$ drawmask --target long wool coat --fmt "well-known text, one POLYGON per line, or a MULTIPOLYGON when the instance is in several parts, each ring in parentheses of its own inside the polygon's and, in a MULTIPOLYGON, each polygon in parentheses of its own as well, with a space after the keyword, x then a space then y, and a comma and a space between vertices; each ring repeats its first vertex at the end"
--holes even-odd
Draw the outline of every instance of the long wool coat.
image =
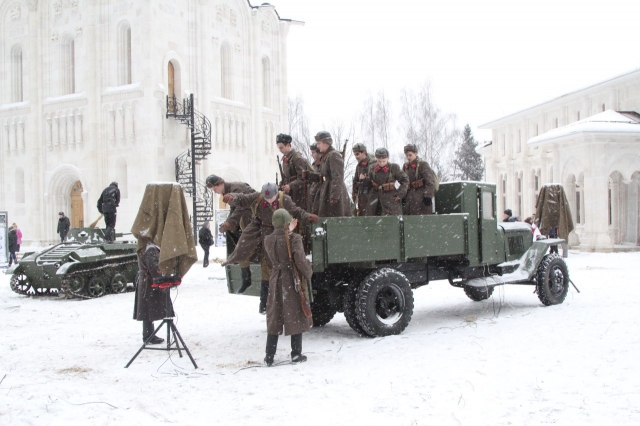
POLYGON ((322 155, 320 171, 321 179, 314 203, 315 208, 317 208, 317 215, 323 217, 339 217, 352 216, 348 191, 344 182, 344 162, 340 153, 331 147, 322 155), (335 205, 330 204, 330 200, 338 200, 335 205))
POLYGON ((279 208, 284 208, 295 218, 303 222, 308 222, 309 214, 299 207, 295 205, 288 195, 283 194, 283 205, 280 205, 280 191, 273 204, 269 205, 263 198, 259 192, 248 194, 233 194, 233 199, 230 204, 242 208, 247 207, 255 211, 252 221, 244 230, 232 254, 228 256, 227 263, 239 263, 247 260, 252 257, 256 250, 261 250, 262 276, 263 281, 269 279, 263 242, 265 237, 273 232, 272 219, 273 213, 279 208))
POLYGON ((388 171, 380 170, 376 172, 377 165, 372 165, 369 169, 369 175, 364 182, 364 186, 369 192, 369 204, 366 213, 367 216, 381 216, 402 215, 402 199, 406 196, 408 185, 408 178, 397 163, 387 163, 388 171), (384 190, 383 184, 392 188, 389 190, 384 190), (395 182, 398 182, 400 186, 395 190, 395 182), (398 201, 395 200, 398 196, 398 201))
POLYGON ((403 167, 403 171, 407 174, 409 181, 408 191, 404 201, 404 215, 424 215, 433 213, 433 204, 427 207, 422 200, 426 197, 431 198, 433 203, 433 199, 435 195, 437 182, 436 175, 427 162, 418 158, 412 162, 406 162, 403 167))
POLYGON ((308 162, 304 157, 294 150, 292 150, 288 155, 284 156, 282 161, 283 175, 283 183, 290 185, 290 191, 288 194, 292 199, 295 204, 305 210, 308 210, 307 203, 305 196, 305 183, 302 179, 303 171, 309 170, 310 166, 308 162))
MULTIPOLYGON (((283 228, 278 228, 265 238, 265 245, 268 256, 267 261, 271 270, 269 281, 269 290, 267 302, 267 334, 277 335, 282 334, 283 330, 285 335, 294 335, 308 331, 312 324, 312 318, 306 318, 303 312, 299 294, 295 289, 290 267, 289 256, 283 228)), ((310 262, 306 259, 303 248, 302 236, 295 234, 290 234, 290 238, 294 263, 301 275, 309 281, 312 275, 312 268, 310 262)))
POLYGON ((308 208, 307 211, 311 213, 317 214, 317 208, 314 207, 314 203, 318 190, 320 186, 321 179, 320 172, 319 174, 321 163, 319 159, 310 166, 306 181, 308 186, 307 193, 307 204, 308 208))
POLYGON ((543 235, 549 235, 551 228, 558 228, 558 237, 567 240, 570 233, 574 228, 574 225, 569 204, 562 186, 558 184, 553 185, 545 185, 541 188, 536 205, 536 217, 535 222, 540 231, 543 235))
POLYGON ((169 294, 169 290, 153 289, 151 286, 154 278, 158 278, 163 277, 158 265, 160 254, 160 249, 150 242, 145 251, 138 254, 138 277, 135 295, 134 310, 134 314, 133 319, 140 321, 154 321, 174 316, 173 306, 169 294))
POLYGON ((369 155, 368 158, 358 163, 354 173, 352 185, 352 198, 357 204, 357 216, 367 216, 367 210, 369 207, 369 195, 370 189, 366 188, 360 178, 360 174, 364 174, 366 177, 369 173, 369 167, 375 167, 376 161, 375 157, 369 155))
MULTIPOLYGON (((235 232, 238 228, 243 229, 251 222, 252 214, 250 207, 240 207, 231 205, 229 215, 226 220, 232 227, 230 231, 235 232)), ((232 194, 234 193, 249 194, 257 192, 248 184, 243 182, 225 182, 224 187, 223 194, 232 194)))

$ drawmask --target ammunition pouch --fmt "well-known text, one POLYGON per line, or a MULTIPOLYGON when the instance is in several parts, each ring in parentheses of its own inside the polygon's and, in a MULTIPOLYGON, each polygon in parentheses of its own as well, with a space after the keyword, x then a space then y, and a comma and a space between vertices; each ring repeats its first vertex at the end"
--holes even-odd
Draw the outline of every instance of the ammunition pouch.
POLYGON ((303 178, 305 179, 309 182, 313 183, 317 183, 321 181, 321 175, 318 173, 311 172, 307 172, 305 177, 303 178))
POLYGON ((374 190, 379 191, 392 191, 396 189, 395 187, 395 183, 394 182, 390 182, 379 185, 377 183, 373 182, 372 181, 373 188, 374 190))
POLYGON ((420 188, 424 186, 424 179, 420 179, 411 183, 411 187, 414 189, 416 189, 420 188))

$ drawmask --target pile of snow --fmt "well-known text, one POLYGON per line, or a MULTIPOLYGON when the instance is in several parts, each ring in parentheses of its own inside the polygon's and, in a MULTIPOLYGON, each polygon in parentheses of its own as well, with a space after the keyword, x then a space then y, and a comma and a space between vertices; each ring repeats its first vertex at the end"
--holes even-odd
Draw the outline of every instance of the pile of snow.
MULTIPOLYGON (((637 316, 640 288, 637 275, 640 253, 588 254, 571 252, 568 262, 571 278, 583 293, 570 290, 564 305, 543 307, 530 286, 501 286, 488 301, 471 302, 462 291, 439 281, 415 291, 415 309, 411 323, 402 335, 371 339, 356 337, 340 313, 326 326, 304 334, 303 350, 310 359, 305 364, 262 367, 266 337, 265 317, 258 315, 258 298, 227 294, 224 270, 215 262, 205 269, 198 262, 173 294, 179 329, 200 368, 194 370, 188 359, 158 351, 144 351, 128 370, 123 367, 141 346, 141 324, 132 320, 133 296, 132 292, 85 301, 22 297, 10 291, 8 276, 0 275, 0 320, 3 325, 0 346, 0 424, 156 424, 161 422, 185 424, 313 425, 317 424, 432 425, 486 424, 494 425, 555 423, 568 425, 637 424, 640 417, 640 377, 637 359, 640 349, 637 316)), ((289 338, 281 338, 275 363, 289 360, 289 338)), ((223 251, 215 248, 213 257, 223 257, 223 251)))

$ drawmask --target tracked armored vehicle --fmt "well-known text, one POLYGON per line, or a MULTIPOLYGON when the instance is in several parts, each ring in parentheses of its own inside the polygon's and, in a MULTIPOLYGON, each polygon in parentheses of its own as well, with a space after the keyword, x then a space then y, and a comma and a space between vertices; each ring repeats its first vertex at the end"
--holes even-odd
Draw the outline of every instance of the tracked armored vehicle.
MULTIPOLYGON (((312 238, 311 254, 314 274, 310 288, 314 326, 326 325, 337 312, 343 312, 352 329, 362 336, 383 336, 401 333, 410 322, 414 306, 413 290, 439 280, 448 281, 452 286, 461 288, 472 301, 483 301, 491 296, 495 286, 506 284, 534 285, 539 299, 545 305, 562 304, 568 292, 569 276, 566 264, 558 254, 548 254, 550 246, 562 243, 561 238, 533 241, 531 228, 527 224, 497 222, 496 185, 477 182, 451 182, 441 184, 436 199, 436 214, 421 216, 360 217, 322 218, 310 227, 312 238)), ((227 265, 228 291, 234 294, 241 285, 241 275, 238 265, 227 265)), ((245 294, 259 295, 260 265, 251 265, 253 284, 245 294)))
POLYGON ((97 228, 72 228, 65 242, 50 247, 38 252, 26 253, 18 264, 8 269, 5 273, 12 274, 10 285, 13 291, 20 294, 36 296, 62 294, 83 299, 96 298, 111 293, 120 293, 125 292, 129 283, 134 283, 138 271, 135 241, 123 241, 107 242, 104 237, 104 230, 97 228))

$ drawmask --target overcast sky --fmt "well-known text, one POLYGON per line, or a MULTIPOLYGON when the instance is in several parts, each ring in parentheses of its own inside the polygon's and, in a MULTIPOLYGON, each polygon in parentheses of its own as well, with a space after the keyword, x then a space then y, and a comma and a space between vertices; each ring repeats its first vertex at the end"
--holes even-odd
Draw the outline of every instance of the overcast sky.
POLYGON ((538 0, 534 2, 487 0, 362 1, 358 0, 270 0, 282 18, 304 21, 305 26, 292 26, 288 39, 289 96, 303 95, 312 133, 336 119, 350 120, 358 113, 367 94, 384 90, 392 99, 395 114, 399 111, 398 94, 402 87, 418 87, 427 79, 431 79, 437 105, 445 111, 457 113, 459 126, 470 123, 477 140, 491 140, 491 132, 476 129, 480 125, 522 109, 640 67, 640 1, 627 0, 589 1, 538 0))

